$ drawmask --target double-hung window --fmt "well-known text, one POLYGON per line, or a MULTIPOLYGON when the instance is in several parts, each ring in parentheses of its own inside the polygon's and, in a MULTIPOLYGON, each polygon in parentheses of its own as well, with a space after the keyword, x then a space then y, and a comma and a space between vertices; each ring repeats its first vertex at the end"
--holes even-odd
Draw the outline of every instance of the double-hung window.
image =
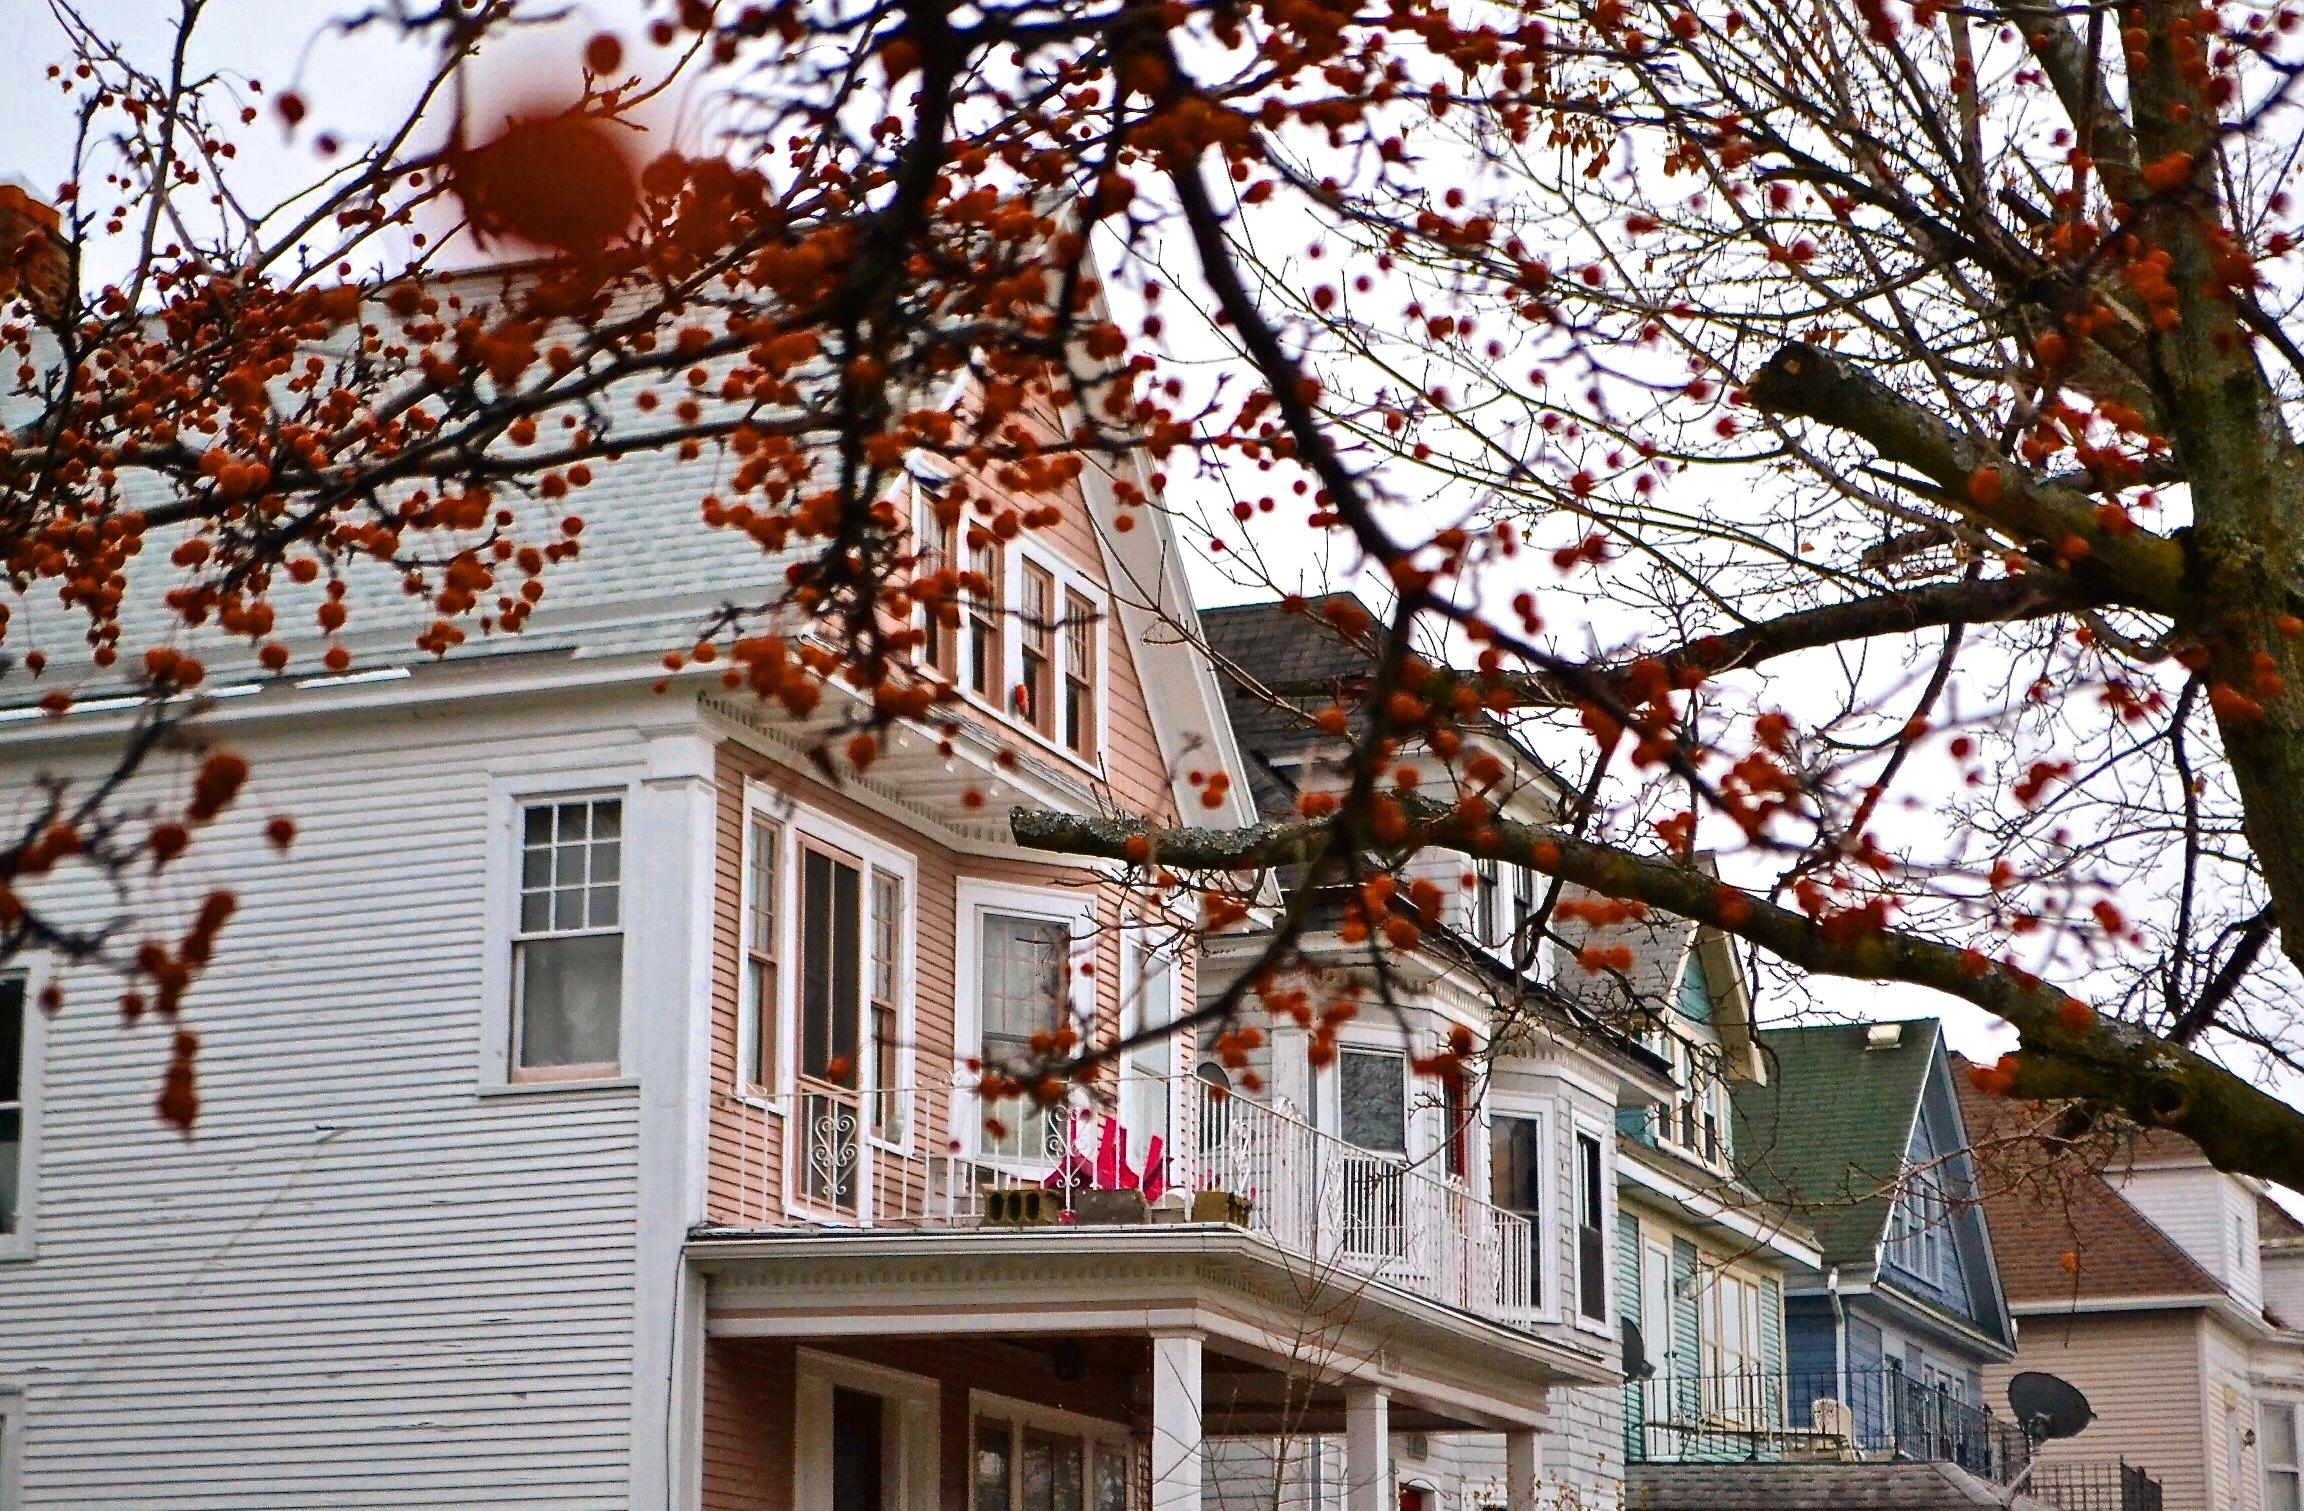
POLYGON ((839 1212, 855 1211, 860 1201, 865 1137, 894 1141, 903 1138, 904 1104, 900 1070, 905 982, 906 889, 903 877, 803 831, 793 835, 795 952, 793 1040, 794 1104, 799 1116, 797 1182, 803 1200, 839 1212))
POLYGON ((1485 947, 1493 948, 1502 942, 1502 872, 1500 862, 1491 856, 1476 860, 1473 905, 1473 933, 1478 943, 1485 947))
POLYGON ((2261 1410, 2262 1467, 2265 1481, 2264 1502, 2267 1511, 2304 1511, 2304 1464, 2300 1464, 2297 1402, 2266 1402, 2261 1410))
POLYGON ((27 1021, 27 981, 22 974, 0 975, 0 1236, 21 1231, 19 1207, 23 1183, 22 1154, 25 1145, 26 1045, 30 1026, 27 1021))
POLYGON ((512 944, 512 1077, 517 1080, 575 1079, 615 1075, 619 1067, 624 940, 621 919, 622 801, 611 797, 573 797, 526 803, 519 813, 520 861, 517 925, 512 944))
POLYGON ((1063 685, 1062 738, 1065 747, 1084 759, 1094 759, 1097 748, 1096 690, 1097 684, 1096 650, 1098 615, 1091 601, 1080 593, 1068 590, 1064 596, 1063 642, 1065 649, 1063 685))
POLYGON ((1582 1318, 1604 1323, 1607 1316, 1607 1280, 1605 1250, 1605 1189, 1601 1140, 1594 1134, 1579 1130, 1575 1135, 1574 1165, 1578 1310, 1582 1318))
POLYGON ((899 1061, 903 959, 902 936, 907 913, 903 878, 879 868, 872 872, 868 972, 870 999, 870 1069, 872 1090, 867 1121, 873 1134, 887 1141, 903 1137, 903 1104, 899 1061))
POLYGON ((966 555, 968 572, 973 581, 964 594, 962 657, 967 688, 984 701, 998 704, 1003 676, 1002 616, 1002 558, 999 546, 988 533, 977 532, 968 545, 966 555))
POLYGON ((743 919, 743 1022, 742 1078, 747 1085, 772 1093, 777 1086, 777 1016, 779 1000, 778 869, 781 851, 779 827, 763 815, 753 814, 747 819, 743 919))
POLYGON ((1019 611, 1020 679, 1013 696, 1016 716, 1044 735, 1053 738, 1056 729, 1053 685, 1056 658, 1055 579, 1047 569, 1027 559, 1019 567, 1019 611))

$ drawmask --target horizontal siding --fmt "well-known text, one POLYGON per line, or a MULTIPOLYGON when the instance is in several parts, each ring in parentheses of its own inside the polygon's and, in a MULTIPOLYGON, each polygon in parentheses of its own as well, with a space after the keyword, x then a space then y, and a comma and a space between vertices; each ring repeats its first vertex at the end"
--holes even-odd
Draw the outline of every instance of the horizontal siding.
POLYGON ((2011 1364, 1987 1366, 1984 1386, 1990 1403, 2005 1402, 2008 1379, 2017 1371, 2045 1371, 2069 1380, 2087 1396, 2097 1416, 2083 1436, 2044 1446, 2040 1455, 2047 1463, 2123 1458, 2153 1474, 2165 1487, 2165 1511, 2208 1511, 2204 1443, 2211 1435, 2204 1420, 2200 1330, 2205 1324, 2196 1311, 2030 1316, 2021 1319, 2018 1354, 2011 1364))
POLYGON ((478 1093, 489 772, 595 768, 632 764, 639 744, 603 704, 598 715, 366 716, 305 736, 233 732, 254 769, 249 795, 158 887, 147 908, 189 908, 212 883, 233 887, 242 906, 185 1014, 201 1035, 202 1122, 189 1141, 157 1127, 150 1106, 166 1040, 158 1025, 122 1030, 101 978, 67 978, 68 1008, 48 1029, 35 1260, 0 1266, 0 1386, 24 1390, 23 1487, 26 1507, 624 1506, 630 1490, 636 1094, 630 1088, 482 1098, 478 1093), (274 812, 293 815, 301 835, 287 857, 273 855, 256 831, 274 812))

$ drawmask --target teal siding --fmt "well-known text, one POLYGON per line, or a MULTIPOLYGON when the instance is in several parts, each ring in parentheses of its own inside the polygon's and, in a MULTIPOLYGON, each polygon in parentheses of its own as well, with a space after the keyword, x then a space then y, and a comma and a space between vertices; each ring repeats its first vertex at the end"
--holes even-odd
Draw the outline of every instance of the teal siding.
POLYGON ((1640 1252, 1638 1221, 1630 1214, 1619 1212, 1617 1228, 1617 1260, 1616 1275, 1617 1297, 1620 1316, 1638 1326, 1643 1326, 1641 1315, 1642 1297, 1639 1276, 1640 1252))
POLYGON ((1655 1147, 1656 1141, 1654 1118, 1658 1104, 1650 1104, 1646 1106, 1619 1108, 1616 1113, 1616 1127, 1620 1133, 1648 1147, 1655 1147))
POLYGON ((1697 1280, 1697 1250, 1689 1240, 1675 1237, 1672 1244, 1673 1374, 1692 1380, 1701 1367, 1700 1326, 1700 1304, 1697 1280))
POLYGON ((1676 1008, 1681 1015, 1698 1022, 1710 1022, 1712 1001, 1706 978, 1699 959, 1692 951, 1687 960, 1678 986, 1676 1008))
POLYGON ((1784 1313, 1781 1283, 1775 1277, 1763 1277, 1760 1282, 1762 1313, 1760 1325, 1763 1365, 1765 1373, 1772 1377, 1779 1377, 1785 1372, 1784 1349, 1784 1313))

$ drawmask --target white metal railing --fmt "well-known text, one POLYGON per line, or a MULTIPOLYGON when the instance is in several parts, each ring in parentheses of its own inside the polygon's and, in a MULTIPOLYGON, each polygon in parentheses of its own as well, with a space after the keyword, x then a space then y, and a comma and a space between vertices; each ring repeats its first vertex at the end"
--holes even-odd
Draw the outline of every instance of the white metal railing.
POLYGON ((1245 1227, 1312 1265, 1376 1279, 1412 1294, 1496 1320, 1524 1326, 1534 1314, 1534 1234, 1528 1218, 1494 1207, 1457 1181, 1323 1133, 1284 1108, 1217 1091, 1194 1077, 1169 1081, 1169 1146, 1152 1169, 1135 1169, 1128 1155, 1149 1152, 1107 1112, 1084 1107, 1050 1116, 1020 1103, 994 1108, 989 1132, 955 1129, 957 1144, 924 1154, 932 1130, 914 1124, 931 1094, 948 1105, 968 1105, 949 1088, 898 1088, 863 1094, 805 1081, 784 1099, 733 1101, 734 1137, 724 1119, 720 1163, 727 1174, 715 1218, 733 1226, 975 1227, 998 1222, 1096 1222, 1108 1217, 1094 1191, 1128 1189, 1161 1197, 1140 1220, 1187 1221, 1197 1192, 1225 1192, 1244 1200, 1245 1227), (884 1136, 911 1125, 910 1147, 884 1136))

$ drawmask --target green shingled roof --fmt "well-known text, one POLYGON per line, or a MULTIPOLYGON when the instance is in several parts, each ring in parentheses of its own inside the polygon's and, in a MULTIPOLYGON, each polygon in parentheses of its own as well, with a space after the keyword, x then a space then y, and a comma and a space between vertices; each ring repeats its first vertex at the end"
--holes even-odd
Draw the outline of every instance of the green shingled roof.
POLYGON ((1894 1047, 1867 1048, 1868 1023, 1765 1030, 1759 1035, 1767 1068, 1766 1084, 1733 1087, 1734 1149, 1743 1178, 1760 1194, 1800 1212, 1818 1235, 1826 1266, 1871 1263, 1890 1211, 1891 1197, 1881 1193, 1897 1179, 1941 1030, 1937 1019, 1907 1020, 1894 1047))

